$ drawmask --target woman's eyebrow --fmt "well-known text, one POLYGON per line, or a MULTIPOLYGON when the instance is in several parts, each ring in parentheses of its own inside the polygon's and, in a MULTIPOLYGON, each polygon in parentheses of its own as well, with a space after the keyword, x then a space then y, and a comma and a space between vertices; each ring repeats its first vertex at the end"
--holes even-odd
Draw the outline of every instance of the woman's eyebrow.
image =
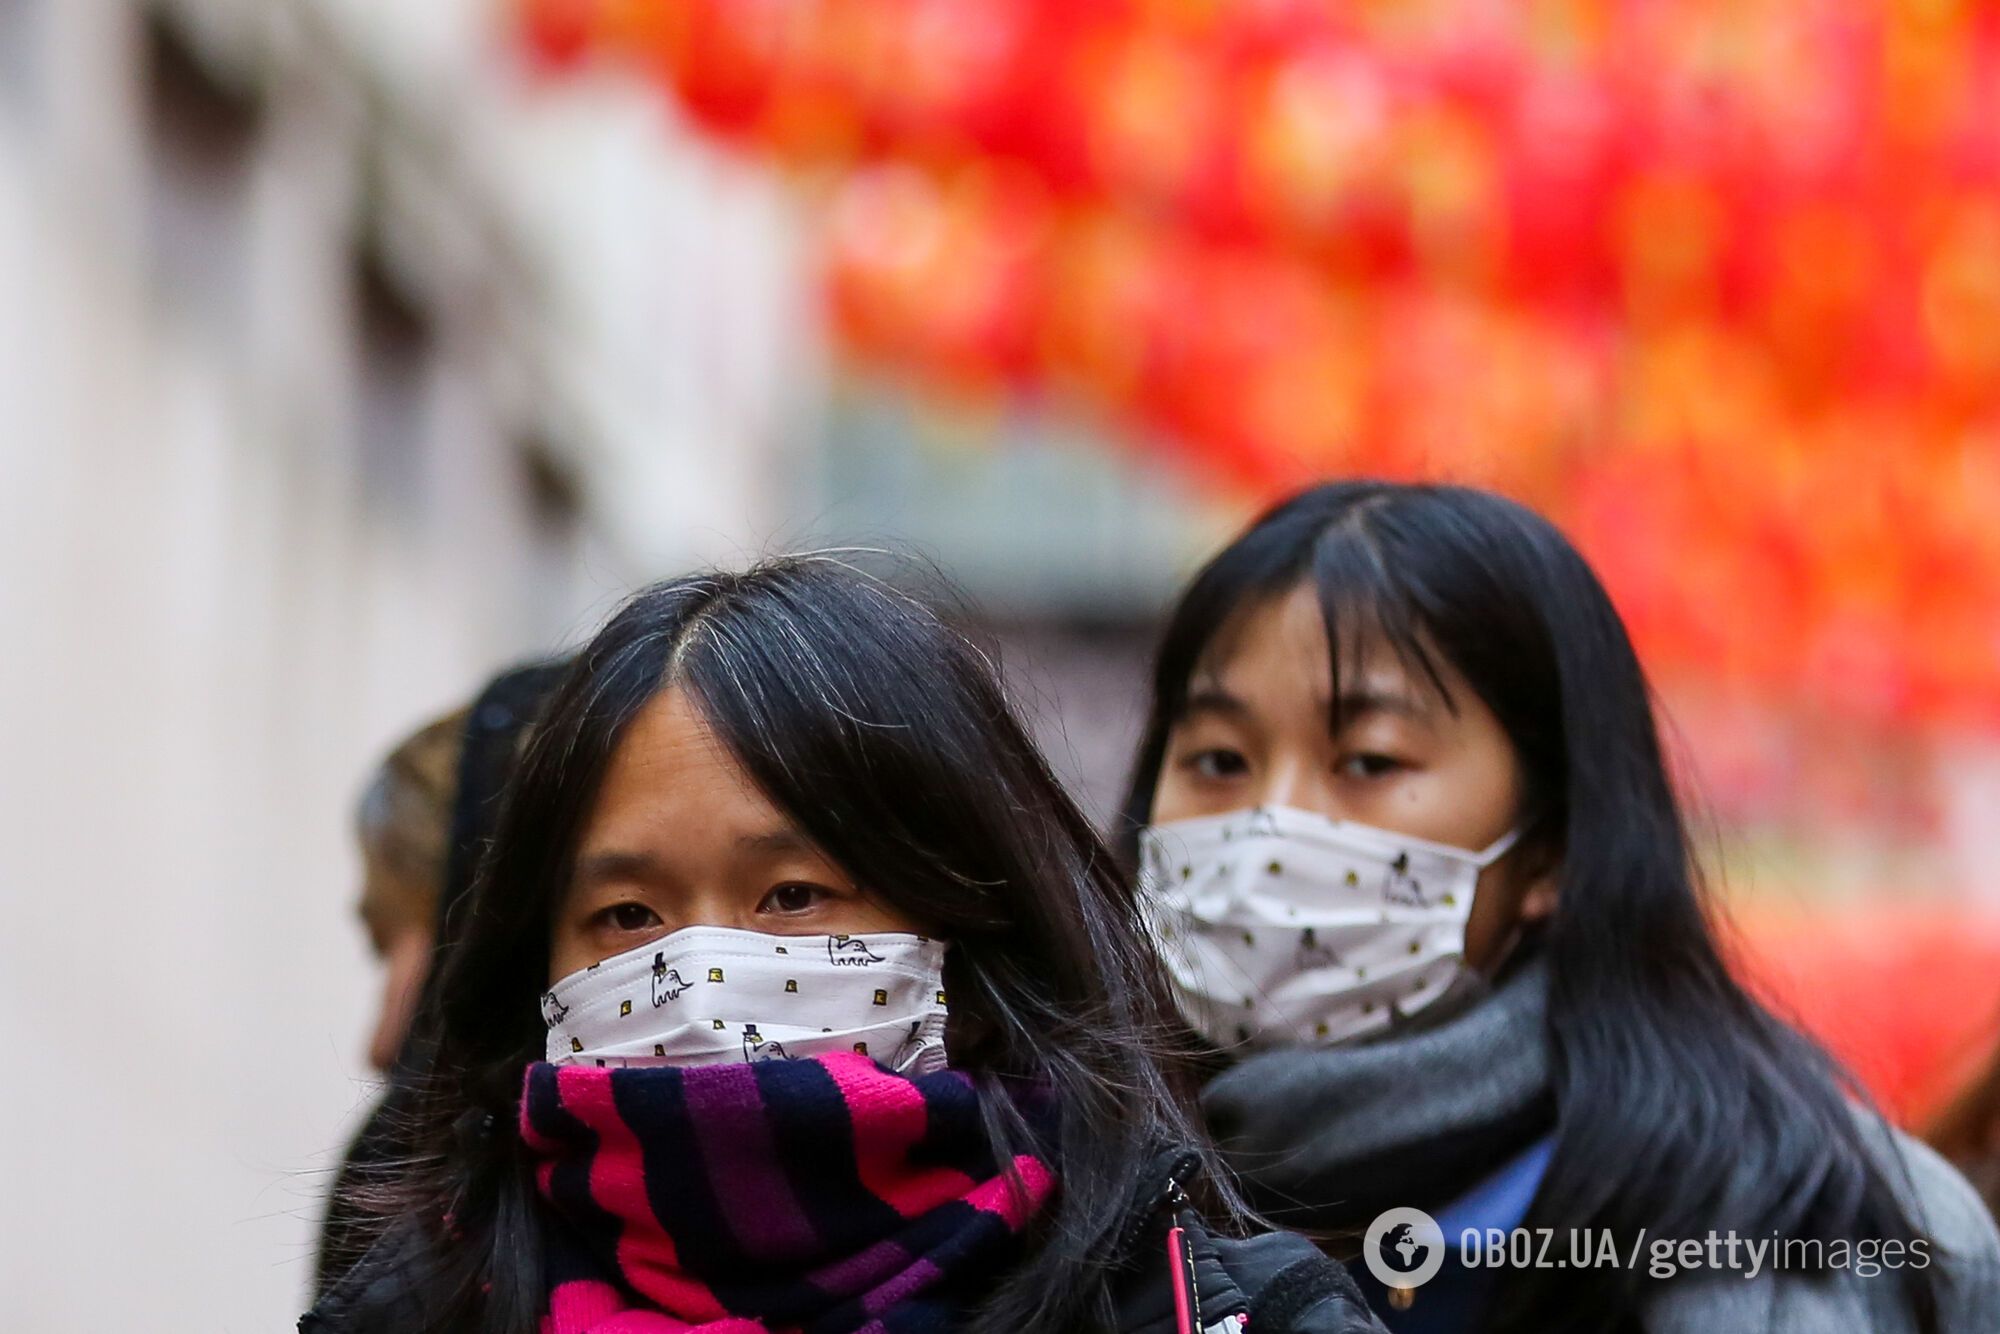
POLYGON ((777 853, 813 850, 810 843, 796 831, 789 828, 779 828, 764 832, 740 836, 737 841, 738 848, 745 851, 765 853, 777 853))
POLYGON ((1430 711, 1422 702, 1403 691, 1379 687, 1365 687, 1341 692, 1334 706, 1334 717, 1344 723, 1375 713, 1395 714, 1420 722, 1428 719, 1430 711))
POLYGON ((656 882, 664 879, 664 871, 657 858, 643 851, 612 849, 587 854, 578 859, 574 880, 581 885, 623 881, 656 882))
POLYGON ((1216 685, 1205 685, 1193 688, 1183 701, 1180 712, 1182 717, 1200 713, 1217 714, 1233 718, 1241 718, 1252 712, 1245 701, 1216 685))

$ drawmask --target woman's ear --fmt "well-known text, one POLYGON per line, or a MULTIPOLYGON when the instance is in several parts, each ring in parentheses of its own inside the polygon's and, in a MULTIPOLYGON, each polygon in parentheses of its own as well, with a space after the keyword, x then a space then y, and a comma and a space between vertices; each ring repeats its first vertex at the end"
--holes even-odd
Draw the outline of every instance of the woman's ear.
POLYGON ((1518 920, 1524 926, 1538 924, 1546 921, 1553 915, 1560 897, 1558 877, 1552 869, 1539 876, 1528 886, 1521 899, 1518 920))
POLYGON ((1536 838, 1526 851, 1527 859, 1522 871, 1527 883, 1520 896, 1517 919, 1522 926, 1529 926, 1546 922, 1554 913, 1559 903, 1562 863, 1562 854, 1558 840, 1550 838, 1536 838))
POLYGON ((1464 959, 1470 967, 1489 976, 1496 975, 1514 951, 1524 933, 1542 925, 1553 915, 1559 898, 1560 861, 1558 852, 1539 843, 1522 844, 1484 872, 1466 923, 1464 959))

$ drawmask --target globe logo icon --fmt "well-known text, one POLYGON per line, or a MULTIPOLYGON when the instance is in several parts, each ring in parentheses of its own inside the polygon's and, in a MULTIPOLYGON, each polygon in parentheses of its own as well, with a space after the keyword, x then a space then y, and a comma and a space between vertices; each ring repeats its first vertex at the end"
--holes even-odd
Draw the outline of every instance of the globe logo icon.
POLYGON ((1388 1288, 1413 1289, 1433 1279, 1441 1269, 1445 1254, 1445 1243, 1440 1226, 1426 1213, 1415 1208, 1400 1207, 1386 1210, 1372 1221, 1364 1234, 1363 1259, 1370 1273, 1388 1288))
POLYGON ((1383 1243, 1385 1250, 1383 1257, 1386 1263, 1402 1272, 1413 1272, 1426 1254, 1427 1247, 1415 1238, 1411 1224, 1398 1224, 1385 1237, 1383 1243), (1400 1258, 1400 1262, 1386 1253, 1392 1249, 1400 1258))

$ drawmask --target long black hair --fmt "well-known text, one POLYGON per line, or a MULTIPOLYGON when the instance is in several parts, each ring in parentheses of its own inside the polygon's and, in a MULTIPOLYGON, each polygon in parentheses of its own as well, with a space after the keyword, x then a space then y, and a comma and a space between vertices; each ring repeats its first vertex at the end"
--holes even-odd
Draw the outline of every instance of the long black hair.
MULTIPOLYGON (((1309 581, 1318 590, 1336 678, 1370 636, 1379 636, 1446 696, 1437 660, 1448 662, 1501 722, 1517 754, 1530 828, 1521 852, 1558 873, 1561 901, 1536 946, 1548 960, 1547 1031, 1558 1120, 1553 1153, 1526 1225, 1680 1239, 1728 1228, 1747 1238, 1912 1238, 1921 1236, 1848 1100, 1859 1091, 1817 1046, 1758 1004, 1733 979, 1717 946, 1709 906, 1658 737, 1651 693, 1618 613, 1587 563, 1551 522, 1510 500, 1469 488, 1359 481, 1318 485, 1273 508, 1197 575, 1170 618, 1157 657, 1153 701, 1124 810, 1126 839, 1148 822, 1170 733, 1184 711, 1193 674, 1244 613, 1309 581)), ((1634 1312, 1644 1276, 1620 1268, 1512 1275, 1499 1327, 1527 1330, 1604 1326, 1608 1314, 1634 1312)), ((1902 1271, 1911 1303, 1925 1329, 1934 1325, 1936 1293, 1929 1273, 1902 1271)))
MULTIPOLYGON (((577 657, 542 714, 503 802, 497 835, 445 953, 427 1029, 436 1045, 397 1194, 406 1213, 400 1278, 367 1282, 400 1329, 532 1334, 546 1306, 540 1267, 542 1223, 523 1151, 512 1131, 525 1065, 538 1058, 546 1035, 536 1001, 547 983, 551 915, 570 878, 575 847, 613 753, 634 716, 665 689, 681 689, 766 796, 850 875, 945 941, 952 1006, 951 1061, 985 1087, 1025 1079, 1052 1093, 1060 1190, 1024 1258, 981 1307, 978 1330, 1090 1329, 1104 1321, 1104 1262, 1146 1167, 1163 1147, 1198 1145, 1190 1090, 1153 1056, 1175 1037, 1171 1001, 1118 865, 1014 718, 985 656, 925 605, 832 557, 790 558, 657 584, 632 598, 577 657)), ((1010 1097, 982 1098, 998 1162, 1035 1142, 1010 1097)))

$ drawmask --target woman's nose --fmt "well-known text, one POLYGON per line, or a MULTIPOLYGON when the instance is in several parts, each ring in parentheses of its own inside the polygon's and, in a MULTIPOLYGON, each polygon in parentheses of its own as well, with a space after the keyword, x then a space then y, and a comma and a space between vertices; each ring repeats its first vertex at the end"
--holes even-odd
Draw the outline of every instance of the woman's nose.
POLYGON ((1337 796, 1328 777, 1317 762, 1306 756, 1280 756, 1267 766, 1257 796, 1257 804, 1265 806, 1283 806, 1313 812, 1337 819, 1341 816, 1337 796))
POLYGON ((755 903, 747 900, 739 888, 717 884, 698 886, 674 903, 660 910, 669 932, 700 926, 714 926, 753 930, 759 927, 755 903))

